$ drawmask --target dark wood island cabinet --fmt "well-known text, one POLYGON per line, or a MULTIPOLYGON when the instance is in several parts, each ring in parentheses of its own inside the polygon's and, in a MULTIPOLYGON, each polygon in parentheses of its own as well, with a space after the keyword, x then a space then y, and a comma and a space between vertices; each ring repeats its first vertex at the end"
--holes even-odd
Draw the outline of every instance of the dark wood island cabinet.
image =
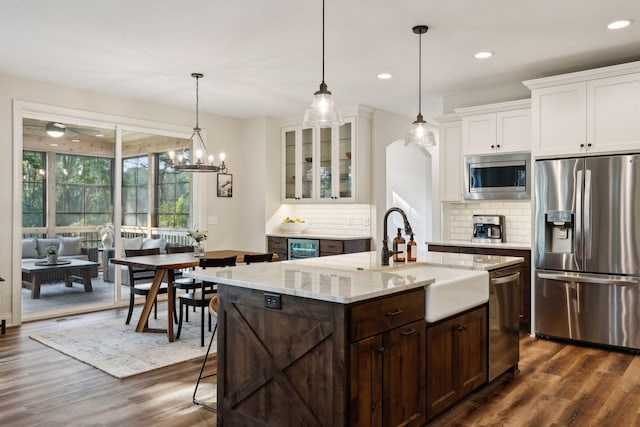
POLYGON ((329 426, 397 425, 420 426, 426 423, 426 349, 425 294, 423 287, 350 304, 337 303, 220 284, 219 288, 218 385, 218 425, 329 426), (265 298, 271 298, 273 308, 265 308, 265 298))

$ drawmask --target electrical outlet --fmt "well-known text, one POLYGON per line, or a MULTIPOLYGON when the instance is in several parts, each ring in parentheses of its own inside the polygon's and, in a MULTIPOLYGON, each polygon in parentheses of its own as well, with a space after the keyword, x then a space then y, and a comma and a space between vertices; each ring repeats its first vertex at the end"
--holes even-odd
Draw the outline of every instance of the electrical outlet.
POLYGON ((264 300, 265 308, 268 308, 280 310, 281 308, 281 295, 277 294, 268 293, 264 293, 264 300))

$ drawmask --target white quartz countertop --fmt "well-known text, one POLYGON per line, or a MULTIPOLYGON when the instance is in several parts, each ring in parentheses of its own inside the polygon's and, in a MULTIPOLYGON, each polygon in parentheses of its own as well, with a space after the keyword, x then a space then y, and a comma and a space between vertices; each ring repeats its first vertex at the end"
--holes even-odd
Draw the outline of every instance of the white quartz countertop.
POLYGON ((425 242, 429 245, 436 245, 458 247, 470 247, 487 248, 510 249, 527 250, 531 250, 531 245, 524 243, 487 243, 471 242, 471 240, 450 240, 446 241, 437 241, 425 242))
MULTIPOLYGON (((436 274, 429 267, 449 267, 447 277, 453 280, 458 273, 461 277, 468 275, 463 270, 477 270, 486 271, 520 263, 523 258, 458 254, 436 253, 419 253, 418 262, 399 265, 381 266, 379 251, 367 252, 297 260, 234 266, 227 268, 209 268, 205 270, 197 269, 183 275, 206 281, 213 281, 228 285, 346 304, 369 299, 429 285, 434 283, 436 274)), ((443 272, 439 271, 439 277, 443 278, 443 272)))
POLYGON ((333 235, 323 235, 307 233, 288 233, 281 232, 277 233, 267 233, 266 236, 269 237, 299 238, 306 239, 311 239, 334 240, 353 240, 370 239, 372 236, 355 236, 333 235))

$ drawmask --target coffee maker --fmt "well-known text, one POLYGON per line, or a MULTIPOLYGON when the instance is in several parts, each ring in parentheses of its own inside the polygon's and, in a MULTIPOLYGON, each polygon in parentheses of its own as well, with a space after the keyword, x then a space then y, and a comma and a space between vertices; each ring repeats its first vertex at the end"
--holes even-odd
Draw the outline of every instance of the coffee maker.
POLYGON ((506 240, 505 225, 505 219, 503 215, 473 215, 473 235, 471 241, 481 243, 504 243, 506 240))

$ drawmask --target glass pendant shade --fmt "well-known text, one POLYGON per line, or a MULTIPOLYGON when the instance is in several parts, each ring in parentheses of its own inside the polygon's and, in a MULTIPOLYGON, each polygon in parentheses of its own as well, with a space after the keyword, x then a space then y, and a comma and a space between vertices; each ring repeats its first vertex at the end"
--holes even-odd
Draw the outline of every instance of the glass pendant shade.
POLYGON ((313 102, 305 112, 303 127, 326 127, 339 126, 343 124, 343 119, 340 111, 334 101, 330 92, 326 90, 326 84, 323 82, 320 87, 320 91, 315 92, 313 102))
POLYGON ((424 121, 422 116, 420 113, 416 120, 410 126, 405 138, 405 145, 414 144, 426 148, 435 146, 436 142, 434 133, 430 126, 424 121))

